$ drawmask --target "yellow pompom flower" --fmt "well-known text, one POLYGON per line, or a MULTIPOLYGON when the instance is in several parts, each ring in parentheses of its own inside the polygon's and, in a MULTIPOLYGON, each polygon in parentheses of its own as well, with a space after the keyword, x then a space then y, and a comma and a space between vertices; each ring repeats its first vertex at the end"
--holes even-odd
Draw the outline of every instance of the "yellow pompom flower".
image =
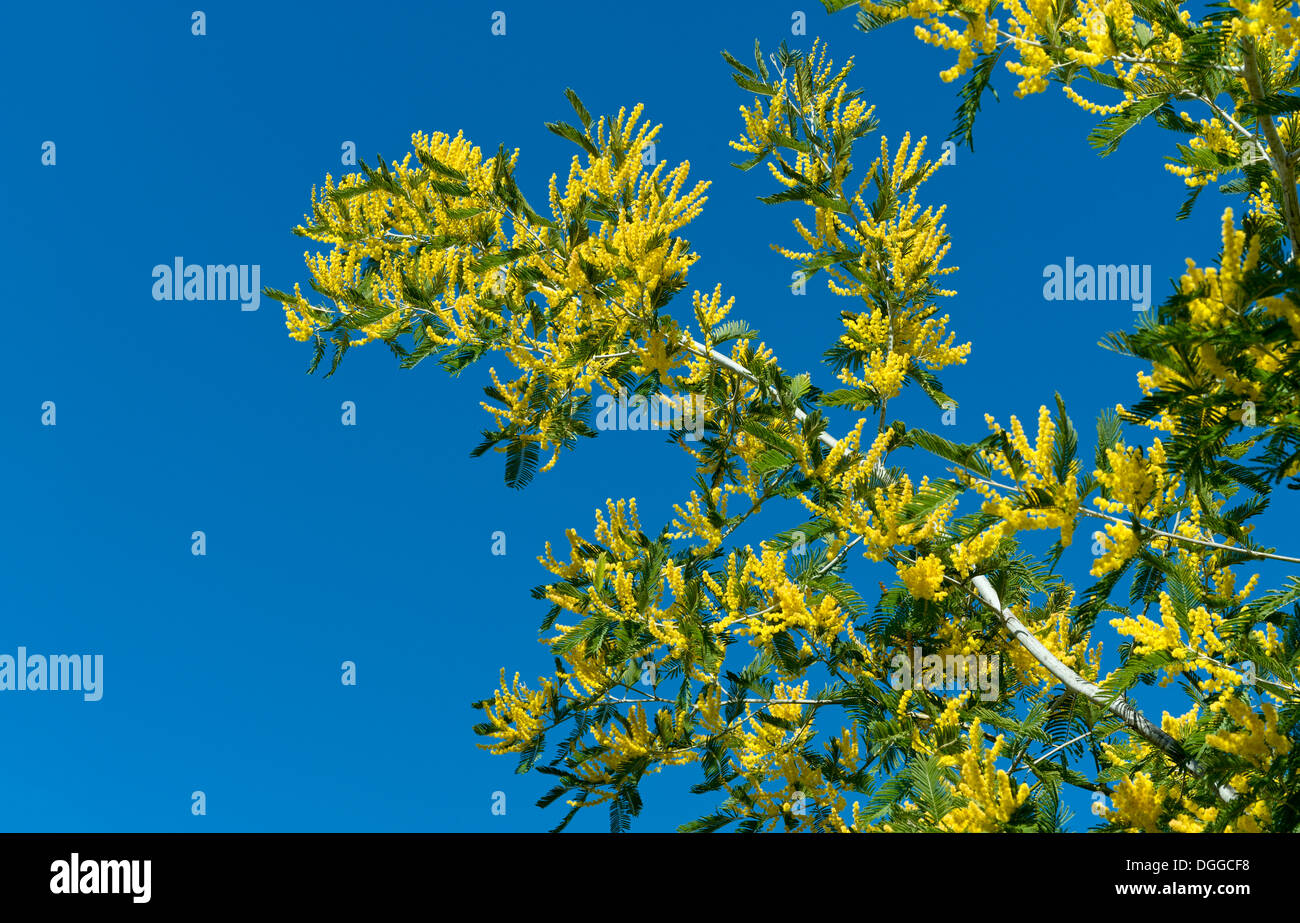
POLYGON ((898 576, 913 596, 922 599, 942 600, 947 594, 941 590, 944 579, 944 565, 938 557, 932 554, 920 558, 910 566, 899 565, 898 576))
POLYGON ((996 767, 996 761, 1003 745, 1003 738, 999 734, 990 750, 984 751, 981 725, 979 719, 972 719, 968 734, 969 747, 959 758, 960 780, 955 787, 950 782, 948 787, 965 798, 966 804, 947 813, 939 822, 940 829, 953 832, 993 832, 1003 829, 1020 806, 1026 802, 1030 794, 1030 787, 1023 782, 1014 791, 1009 773, 996 767))

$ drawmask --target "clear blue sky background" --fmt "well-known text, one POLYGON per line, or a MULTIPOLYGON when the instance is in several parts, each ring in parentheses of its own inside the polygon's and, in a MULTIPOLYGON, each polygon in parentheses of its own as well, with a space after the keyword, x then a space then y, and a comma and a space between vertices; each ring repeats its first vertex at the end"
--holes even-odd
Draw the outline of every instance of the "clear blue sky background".
MULTIPOLYGON (((641 101, 664 127, 658 155, 713 181, 709 203, 689 234, 700 254, 693 285, 708 292, 718 281, 789 369, 831 385, 819 355, 838 333, 841 302, 815 283, 804 298, 789 294, 790 267, 768 244, 792 242, 795 210, 760 205, 772 179, 728 167, 746 93, 730 82, 721 49, 749 58, 754 39, 806 48, 820 34, 838 61, 849 56, 893 143, 907 130, 939 142, 950 130, 955 88, 937 80, 951 55, 918 44, 904 27, 866 36, 807 1, 808 36, 791 36, 791 3, 494 3, 206 4, 207 36, 191 35, 191 7, 173 3, 21 5, 7 11, 2 203, 11 339, 0 369, 0 474, 8 486, 0 536, 0 649, 105 655, 103 701, 50 693, 0 694, 0 830, 543 830, 561 816, 532 806, 549 782, 476 750, 470 701, 492 691, 502 664, 530 679, 549 667, 535 629, 545 610, 527 592, 546 578, 534 555, 571 525, 586 533, 606 497, 637 496, 648 531, 657 531, 689 488, 688 458, 651 433, 605 433, 520 493, 504 487, 500 456, 468 457, 488 419, 478 407, 485 365, 453 381, 432 363, 404 372, 381 346, 352 353, 333 380, 305 376, 309 347, 289 340, 275 303, 244 313, 236 303, 153 301, 151 268, 172 262, 260 264, 263 283, 286 289, 306 277, 297 225, 325 172, 341 175, 340 144, 353 140, 364 158, 401 159, 413 130, 464 132, 486 149, 521 147, 520 179, 535 202, 552 172, 564 174, 573 149, 542 126, 570 115, 561 91, 572 85, 596 114, 641 101), (358 664, 358 686, 340 684, 341 661, 358 664), (57 402, 57 427, 40 425, 42 401, 57 402), (356 401, 358 426, 340 425, 342 401, 356 401), (492 10, 507 12, 507 35, 490 35, 492 10), (191 816, 191 791, 206 792, 208 815, 191 816), (207 533, 207 556, 190 555, 192 531, 207 533), (507 792, 508 814, 490 814, 493 791, 507 792), (57 143, 57 166, 40 164, 43 141, 57 143), (490 555, 495 530, 507 533, 507 556, 490 555)), ((979 438, 985 412, 1029 418, 1059 390, 1084 434, 1087 458, 1096 410, 1136 399, 1135 366, 1094 346, 1135 317, 1128 304, 1044 302, 1042 267, 1059 262, 1152 264, 1158 302, 1187 257, 1214 258, 1220 205, 1212 192, 1190 222, 1172 223, 1184 187, 1161 168, 1168 138, 1143 130, 1105 161, 1083 142, 1092 120, 1054 91, 1022 102, 1011 97, 1015 78, 1000 72, 972 154, 965 150, 928 185, 931 201, 946 201, 957 274, 952 326, 976 345, 969 364, 944 378, 961 405, 955 438, 979 438)), ((637 830, 665 830, 706 812, 711 802, 686 793, 699 771, 688 767, 652 780, 637 830)), ((911 424, 938 429, 938 412, 913 399, 897 408, 911 424)), ((1087 544, 1080 541, 1068 567, 1086 574, 1087 544)), ((772 514, 774 528, 802 521, 794 508, 772 514)), ((605 830, 608 818, 597 811, 574 828, 605 830)), ((854 564, 866 587, 879 573, 854 564)))

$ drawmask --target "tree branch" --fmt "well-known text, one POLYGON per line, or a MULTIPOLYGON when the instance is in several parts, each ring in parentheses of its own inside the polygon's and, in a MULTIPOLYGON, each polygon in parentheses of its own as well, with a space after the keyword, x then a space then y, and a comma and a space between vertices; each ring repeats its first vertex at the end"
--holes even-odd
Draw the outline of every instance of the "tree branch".
MULTIPOLYGON (((1269 145, 1269 157, 1271 164, 1279 179, 1282 195, 1282 210, 1290 239, 1292 260, 1296 259, 1296 248, 1300 243, 1300 201, 1297 197, 1296 180, 1288 152, 1279 134, 1272 116, 1265 111, 1255 117, 1269 145)), ((1253 100, 1257 105, 1262 103, 1266 96, 1258 68, 1256 45, 1252 40, 1247 40, 1243 45, 1244 76, 1253 100)))

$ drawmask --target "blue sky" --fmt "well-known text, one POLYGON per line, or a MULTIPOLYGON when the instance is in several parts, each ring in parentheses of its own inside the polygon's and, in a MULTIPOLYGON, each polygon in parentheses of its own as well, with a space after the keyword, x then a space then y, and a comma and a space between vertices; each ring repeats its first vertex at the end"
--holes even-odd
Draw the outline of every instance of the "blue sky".
MULTIPOLYGON (((571 116, 562 91, 571 85, 595 114, 645 102, 647 117, 664 125, 657 155, 713 182, 709 204, 688 235, 699 254, 692 285, 708 292, 718 282, 789 370, 831 385, 819 356, 838 333, 841 301, 815 282, 803 298, 789 294, 790 265, 768 245, 792 242, 795 210, 755 202, 773 188, 767 173, 731 169, 744 92, 731 83, 720 50, 748 59, 755 39, 805 48, 820 34, 838 61, 850 56, 893 145, 906 130, 938 143, 950 129, 956 89, 936 77, 951 55, 918 44, 904 27, 865 36, 816 5, 495 1, 483 4, 207 4, 207 35, 191 35, 191 5, 24 5, 7 12, 12 40, 0 68, 8 93, 1 193, 14 329, 0 372, 0 474, 9 485, 0 537, 0 652, 103 653, 103 700, 58 693, 1 695, 0 830, 543 830, 561 817, 532 805, 549 784, 475 748, 473 700, 491 692, 501 665, 532 679, 549 666, 535 631, 545 609, 527 591, 546 579, 534 556, 572 525, 586 534, 606 497, 637 496, 647 529, 654 532, 689 491, 689 459, 649 432, 603 433, 520 493, 504 486, 500 457, 468 457, 488 419, 478 406, 485 365, 452 380, 432 363, 404 372, 381 346, 353 352, 333 379, 304 375, 310 349, 288 339, 278 305, 243 312, 235 301, 154 301, 152 267, 173 262, 258 264, 262 284, 287 289, 306 278, 296 226, 324 173, 341 174, 340 145, 352 140, 364 158, 402 159, 413 130, 463 132, 485 149, 521 147, 519 180, 534 202, 573 152, 542 123, 571 116), (804 9, 808 36, 791 36, 791 13, 804 9), (357 426, 341 426, 341 402, 356 402, 357 426), (357 686, 340 684, 343 660, 357 663, 357 686), (490 34, 492 11, 506 12, 506 36, 490 34), (191 555, 192 531, 206 533, 207 556, 191 555), (207 815, 190 813, 192 791, 206 792, 207 815), (41 426, 43 402, 56 402, 57 426, 41 426), (495 531, 507 533, 507 555, 489 553, 495 531), (496 790, 507 793, 507 815, 489 813, 496 790), (42 142, 56 142, 56 165, 41 165, 42 142)), ((1184 187, 1161 167, 1169 138, 1140 130, 1112 158, 1100 159, 1084 143, 1092 119, 1059 93, 1014 100, 1014 78, 999 73, 975 140, 928 185, 930 201, 947 202, 953 264, 952 328, 975 345, 969 364, 943 376, 960 405, 954 439, 981 437, 984 412, 1030 418, 1060 390, 1086 441, 1098 409, 1136 400, 1135 365, 1094 345, 1135 318, 1128 304, 1044 302, 1043 267, 1060 262, 1151 264, 1158 304, 1187 257, 1214 258, 1220 205, 1211 192, 1190 221, 1173 223, 1184 187)), ((708 811, 707 799, 686 794, 698 771, 687 768, 650 781, 638 830, 666 830, 708 811)), ((939 429, 938 412, 914 398, 896 406, 910 424, 939 429)), ((773 529, 802 521, 792 508, 771 514, 773 529)), ((1083 576, 1090 560, 1081 542, 1068 567, 1083 576)), ((596 811, 574 829, 606 829, 607 816, 596 811)))

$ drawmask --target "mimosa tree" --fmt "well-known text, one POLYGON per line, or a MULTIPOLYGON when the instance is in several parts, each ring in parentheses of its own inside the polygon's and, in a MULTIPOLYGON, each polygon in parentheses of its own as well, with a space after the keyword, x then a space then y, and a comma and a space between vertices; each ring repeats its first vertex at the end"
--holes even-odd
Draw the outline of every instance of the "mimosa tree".
POLYGON ((1252 565, 1300 561, 1251 539, 1274 486, 1300 487, 1300 306, 1294 250, 1300 229, 1294 170, 1300 152, 1294 7, 1238 2, 1196 19, 1172 2, 862 2, 863 30, 912 17, 918 38, 958 52, 944 80, 963 79, 955 138, 970 142, 981 99, 1003 59, 1025 95, 1052 87, 1100 117, 1090 140, 1104 154, 1143 121, 1179 134, 1169 168, 1197 195, 1214 182, 1237 200, 1225 213, 1218 266, 1188 266, 1177 292, 1108 345, 1148 364, 1132 406, 1101 413, 1095 459, 1078 458, 1078 435, 1060 399, 1046 395, 1036 422, 991 418, 982 441, 961 445, 890 415, 903 389, 920 388, 940 409, 955 406, 937 376, 968 357, 944 305, 955 304, 943 210, 922 197, 939 160, 923 140, 879 138, 874 112, 821 46, 726 62, 749 94, 735 148, 777 183, 763 201, 800 210, 794 239, 777 247, 801 272, 844 298, 842 335, 827 345, 823 374, 790 374, 740 318, 723 285, 690 279, 697 257, 682 233, 703 209, 707 184, 639 155, 658 133, 638 107, 596 120, 569 90, 577 124, 549 124, 578 151, 535 208, 515 183, 516 151, 485 156, 465 137, 416 133, 406 159, 324 182, 299 233, 330 248, 307 259, 314 296, 267 290, 285 306, 289 331, 334 372, 348 349, 379 339, 410 369, 431 357, 454 375, 487 358, 489 429, 474 453, 503 453, 507 485, 521 488, 598 430, 602 395, 655 396, 686 415, 700 407, 702 434, 674 433, 695 474, 667 522, 646 522, 634 499, 620 499, 539 559, 551 576, 533 594, 550 605, 541 627, 556 667, 533 684, 512 678, 483 703, 485 746, 556 780, 541 804, 567 803, 561 828, 583 807, 606 805, 612 830, 627 830, 646 773, 697 762, 704 814, 685 830, 1061 830, 1065 786, 1091 793, 1102 825, 1125 830, 1295 830, 1300 821, 1296 731, 1300 580, 1263 590, 1252 565), (741 546, 733 534, 776 506, 803 510, 805 524, 741 546), (1181 715, 1144 712, 1142 687, 1176 681, 1188 701, 1181 715), (845 575, 850 555, 877 562, 880 579, 856 588, 845 575), (1094 584, 1075 588, 1060 566, 1083 555, 1094 584), (1121 643, 1116 668, 1102 672, 1101 641, 1106 631, 1121 643), (853 412, 857 423, 835 435, 828 416, 853 412))

